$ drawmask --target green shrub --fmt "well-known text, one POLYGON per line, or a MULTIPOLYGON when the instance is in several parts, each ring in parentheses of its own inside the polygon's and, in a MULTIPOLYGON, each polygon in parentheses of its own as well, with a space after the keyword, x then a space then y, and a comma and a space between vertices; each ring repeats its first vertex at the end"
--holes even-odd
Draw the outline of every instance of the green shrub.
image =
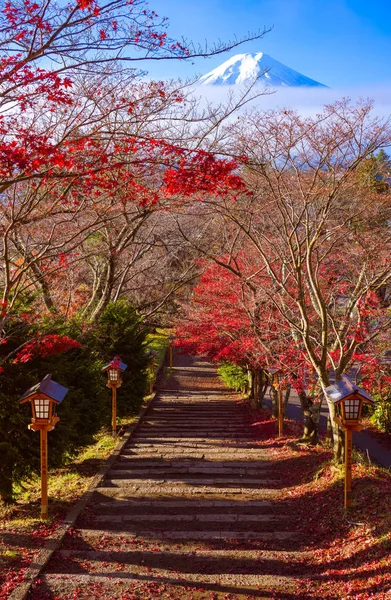
POLYGON ((121 360, 128 365, 123 377, 123 383, 117 395, 118 416, 129 416, 137 413, 143 401, 147 388, 148 375, 147 374, 148 360, 146 353, 148 329, 135 309, 125 300, 109 303, 99 319, 94 331, 96 350, 106 363, 110 362, 115 356, 120 356, 121 360))
POLYGON ((219 366, 217 370, 218 374, 227 387, 236 391, 244 393, 247 389, 248 385, 247 369, 233 363, 226 362, 219 366))
MULTIPOLYGON (((10 500, 10 484, 39 470, 39 434, 26 428, 31 421, 31 405, 18 405, 18 398, 30 387, 43 379, 47 373, 52 373, 53 380, 70 389, 57 410, 60 421, 49 435, 49 466, 61 466, 65 458, 73 454, 81 447, 91 442, 93 435, 104 426, 110 427, 111 415, 111 391, 106 387, 107 377, 102 371, 102 366, 118 355, 129 366, 124 374, 124 381, 117 395, 117 416, 129 416, 137 413, 142 403, 147 386, 147 374, 148 360, 145 353, 148 330, 134 308, 125 299, 114 303, 110 303, 102 314, 97 323, 86 325, 79 319, 66 320, 47 316, 40 325, 41 334, 48 332, 68 336, 80 342, 82 348, 75 348, 66 352, 45 357, 35 356, 26 363, 13 363, 14 357, 7 361, 1 374, 0 409, 0 446, 3 458, 0 474, 0 496, 6 501, 10 500)), ((10 334, 6 345, 0 345, 0 353, 3 357, 34 336, 37 325, 33 328, 15 319, 15 327, 9 324, 10 334)))
POLYGON ((372 409, 372 413, 370 419, 374 425, 376 425, 380 429, 388 433, 391 433, 391 397, 385 397, 379 398, 379 396, 375 394, 374 397, 376 401, 374 408, 372 409))

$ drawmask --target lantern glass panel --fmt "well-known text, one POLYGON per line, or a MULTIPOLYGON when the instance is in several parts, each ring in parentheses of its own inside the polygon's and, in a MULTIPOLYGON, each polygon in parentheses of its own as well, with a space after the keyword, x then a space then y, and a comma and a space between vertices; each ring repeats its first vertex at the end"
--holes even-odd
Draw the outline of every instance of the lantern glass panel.
POLYGON ((359 416, 360 402, 360 400, 356 398, 353 398, 345 400, 344 404, 345 408, 345 419, 348 420, 358 420, 359 416))
POLYGON ((34 404, 35 414, 37 419, 49 419, 50 409, 50 400, 47 398, 37 398, 35 399, 34 400, 34 404))
POLYGON ((109 369, 109 380, 112 382, 119 382, 119 371, 116 369, 109 369))

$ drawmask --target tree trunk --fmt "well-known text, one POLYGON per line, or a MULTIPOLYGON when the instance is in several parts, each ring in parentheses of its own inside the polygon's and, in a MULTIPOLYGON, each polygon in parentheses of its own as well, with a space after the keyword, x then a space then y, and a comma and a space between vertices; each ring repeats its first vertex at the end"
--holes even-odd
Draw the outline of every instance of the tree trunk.
POLYGON ((268 379, 267 375, 263 369, 262 368, 259 372, 258 393, 258 405, 261 410, 263 407, 263 402, 268 385, 268 379))
POLYGON ((248 368, 247 370, 248 384, 248 391, 249 399, 255 398, 254 397, 254 375, 252 371, 248 368))
POLYGON ((58 311, 51 295, 49 285, 48 285, 43 272, 38 264, 34 261, 34 255, 25 247, 17 234, 16 233, 12 240, 16 248, 19 252, 22 258, 25 257, 30 263, 29 267, 35 278, 34 285, 41 291, 43 300, 47 309, 51 313, 56 314, 58 311))
POLYGON ((289 384, 285 391, 285 393, 283 399, 283 413, 285 417, 286 408, 288 404, 290 396, 291 391, 291 387, 289 384))
POLYGON ((341 464, 344 460, 344 437, 343 433, 338 424, 334 422, 334 418, 336 414, 335 404, 327 399, 331 429, 332 437, 332 442, 334 458, 334 461, 341 464))
POLYGON ((314 398, 307 395, 305 391, 298 392, 298 395, 300 400, 303 418, 303 427, 304 425, 303 435, 300 441, 304 443, 308 443, 312 445, 315 445, 319 443, 319 436, 318 438, 319 431, 320 403, 314 403, 314 398))
POLYGON ((259 387, 259 370, 255 369, 254 371, 253 382, 253 400, 252 405, 253 403, 254 408, 258 408, 259 387))
POLYGON ((1 458, 0 469, 0 499, 5 503, 9 503, 13 502, 13 489, 12 485, 13 481, 13 472, 14 466, 17 460, 17 452, 8 442, 2 442, 0 445, 0 454, 1 458))
POLYGON ((101 294, 97 304, 92 311, 90 315, 90 321, 96 321, 105 309, 110 301, 114 285, 114 260, 112 257, 107 263, 105 275, 105 279, 101 294))

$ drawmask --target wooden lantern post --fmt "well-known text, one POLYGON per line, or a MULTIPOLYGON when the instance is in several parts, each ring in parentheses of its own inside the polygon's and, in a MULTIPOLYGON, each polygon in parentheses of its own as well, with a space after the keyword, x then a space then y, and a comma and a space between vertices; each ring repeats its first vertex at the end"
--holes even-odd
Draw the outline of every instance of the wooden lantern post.
POLYGON ((117 388, 121 387, 122 381, 122 373, 127 369, 127 365, 121 361, 120 357, 117 356, 107 365, 103 367, 102 371, 106 372, 108 377, 107 387, 112 388, 112 418, 111 420, 112 436, 116 438, 117 420, 117 388))
POLYGON ((334 420, 345 433, 345 471, 344 494, 344 504, 345 508, 350 508, 352 501, 352 491, 351 487, 352 475, 352 432, 362 430, 362 426, 361 422, 362 407, 364 403, 374 404, 374 401, 365 390, 357 386, 344 374, 341 380, 339 380, 333 385, 328 387, 325 391, 336 407, 337 415, 334 420))
POLYGON ((278 434, 281 438, 283 434, 283 387, 280 382, 280 377, 281 371, 277 369, 270 369, 269 373, 271 373, 273 377, 273 381, 272 385, 278 392, 278 434))
POLYGON ((154 372, 155 360, 157 356, 157 352, 151 349, 147 350, 146 355, 149 361, 149 394, 151 395, 153 392, 154 381, 153 380, 154 376, 154 372))
POLYGON ((169 337, 169 366, 171 370, 173 366, 173 343, 175 338, 173 334, 170 334, 169 337))
POLYGON ((41 483, 41 519, 48 519, 48 451, 47 432, 53 430, 59 421, 59 417, 55 414, 55 406, 60 404, 68 391, 69 389, 51 380, 51 374, 48 374, 40 383, 27 390, 23 396, 18 400, 21 405, 30 401, 32 410, 32 422, 28 428, 34 431, 40 431, 40 461, 41 483))

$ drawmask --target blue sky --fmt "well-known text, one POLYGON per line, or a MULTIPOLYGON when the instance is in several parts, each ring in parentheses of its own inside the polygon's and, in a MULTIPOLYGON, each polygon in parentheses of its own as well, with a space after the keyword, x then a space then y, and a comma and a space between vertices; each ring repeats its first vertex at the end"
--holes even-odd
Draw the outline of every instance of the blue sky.
POLYGON ((148 63, 147 68, 151 77, 162 79, 179 76, 183 78, 207 73, 236 53, 263 51, 288 66, 335 89, 357 88, 370 94, 376 89, 391 89, 391 0, 183 0, 150 0, 149 4, 159 15, 168 17, 170 22, 168 32, 173 38, 183 36, 196 42, 228 40, 265 27, 273 27, 272 31, 259 41, 246 43, 241 48, 207 60, 197 59, 194 64, 171 62, 148 63))

